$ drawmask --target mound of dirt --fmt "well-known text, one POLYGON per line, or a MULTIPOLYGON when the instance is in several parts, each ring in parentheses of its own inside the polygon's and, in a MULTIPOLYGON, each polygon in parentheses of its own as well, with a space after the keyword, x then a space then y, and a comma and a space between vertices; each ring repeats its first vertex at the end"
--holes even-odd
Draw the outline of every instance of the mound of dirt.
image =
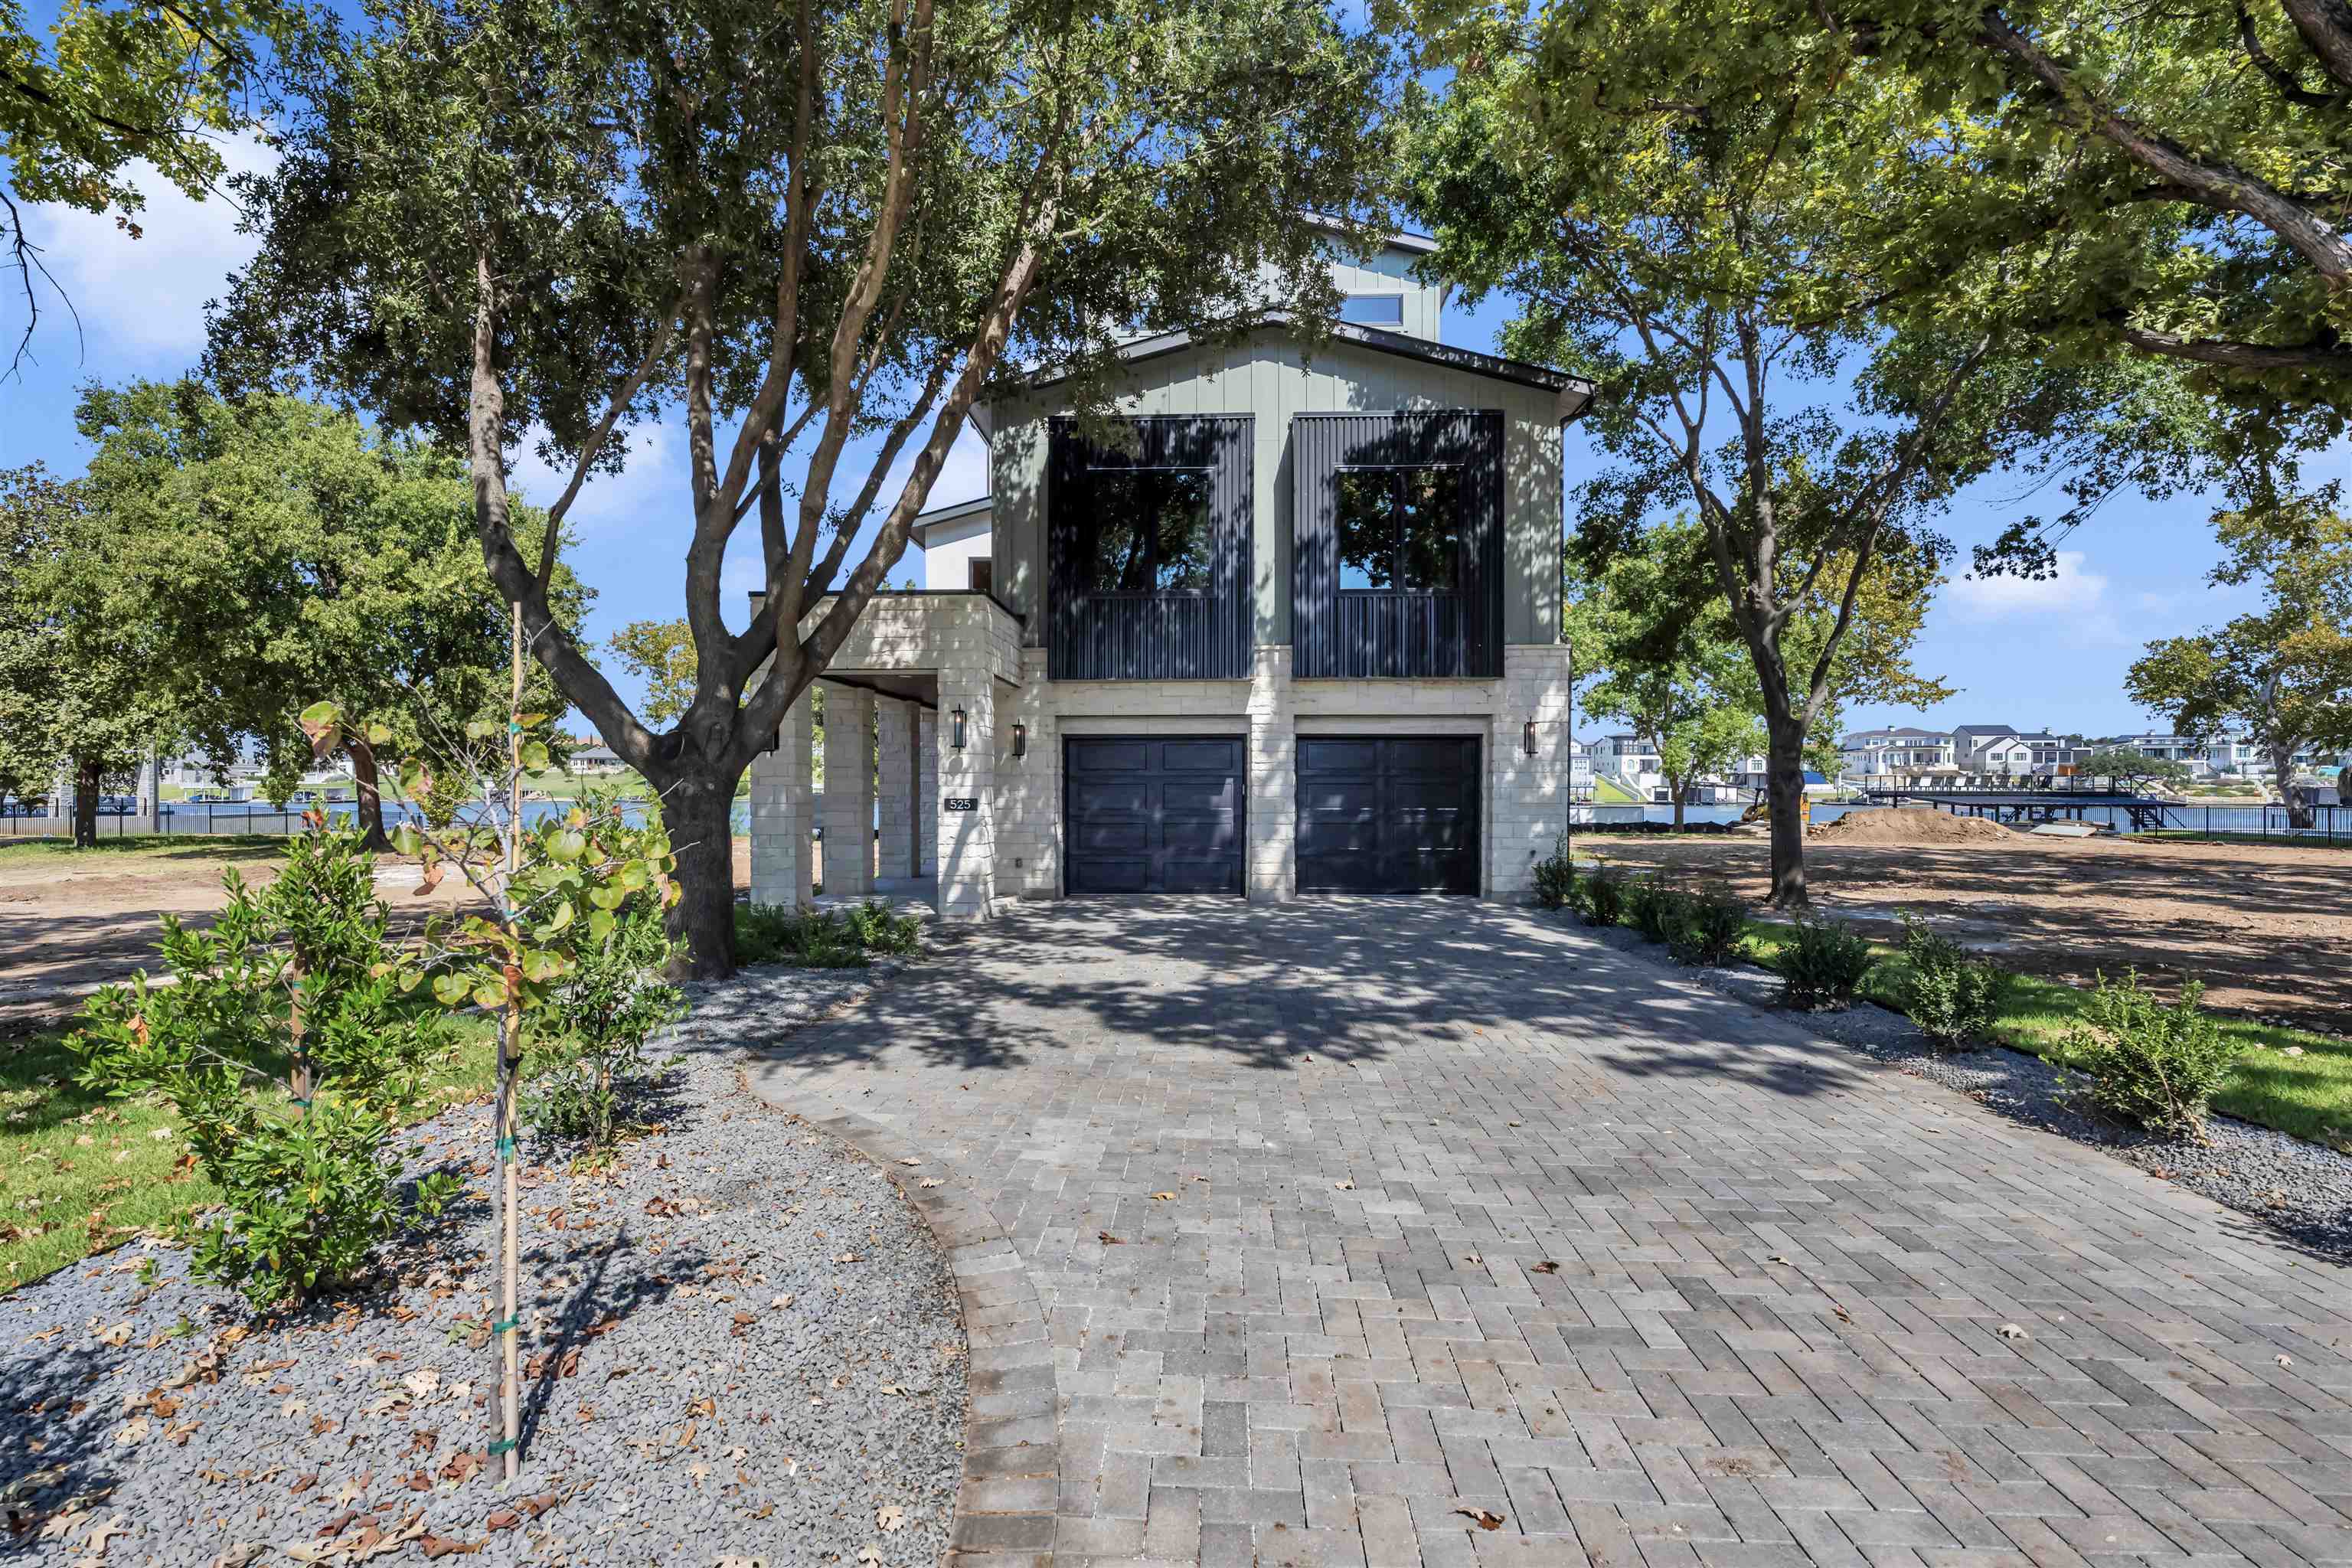
POLYGON ((1867 845, 1941 845, 1982 843, 2017 844, 2020 836, 2009 828, 1986 819, 1958 816, 1935 807, 1876 807, 1853 809, 1832 821, 1811 828, 1809 837, 1825 841, 1867 845))

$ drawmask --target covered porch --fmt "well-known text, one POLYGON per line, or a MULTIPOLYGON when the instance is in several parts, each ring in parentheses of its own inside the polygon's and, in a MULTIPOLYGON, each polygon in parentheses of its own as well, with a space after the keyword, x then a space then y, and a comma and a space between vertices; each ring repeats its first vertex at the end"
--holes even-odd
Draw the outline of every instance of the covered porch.
MULTIPOLYGON (((1002 698, 1021 685, 1018 621, 982 592, 885 593, 873 600, 819 681, 793 703, 772 747, 751 765, 750 806, 751 898, 761 903, 809 905, 822 885, 821 906, 879 896, 949 921, 984 921, 994 904, 993 788, 1000 740, 997 715, 1002 698), (814 763, 816 694, 822 693, 824 771, 817 788, 814 763)), ((821 603, 803 624, 805 631, 824 610, 821 603)))

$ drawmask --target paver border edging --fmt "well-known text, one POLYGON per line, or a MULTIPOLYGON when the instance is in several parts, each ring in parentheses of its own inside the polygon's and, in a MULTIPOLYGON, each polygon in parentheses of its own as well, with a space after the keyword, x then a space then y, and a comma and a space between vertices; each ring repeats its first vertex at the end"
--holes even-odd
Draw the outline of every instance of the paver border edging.
POLYGON ((961 1477, 943 1568, 1052 1568, 1061 1466, 1054 1360, 1044 1308, 1024 1260, 992 1216, 956 1181, 952 1168, 914 1148, 887 1127, 855 1113, 773 1098, 755 1086, 739 1060, 739 1079, 752 1097, 837 1136, 880 1166, 910 1199, 945 1253, 955 1282, 967 1338, 967 1407, 961 1477), (936 1164, 949 1179, 938 1190, 908 1189, 901 1178, 913 1166, 936 1164))

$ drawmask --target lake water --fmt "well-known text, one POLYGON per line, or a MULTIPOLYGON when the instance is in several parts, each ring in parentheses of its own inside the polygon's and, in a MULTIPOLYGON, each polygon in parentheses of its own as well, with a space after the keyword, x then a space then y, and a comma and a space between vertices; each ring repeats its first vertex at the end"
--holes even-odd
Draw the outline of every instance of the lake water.
MULTIPOLYGON (((2197 833, 2263 835, 2289 837, 2284 807, 2238 806, 2180 805, 2169 808, 2167 829, 2197 833)), ((1599 823, 1631 820, 1636 812, 1643 822, 1671 823, 1675 816, 1670 805, 1597 806, 1593 808, 1599 823)), ((2333 812, 2321 807, 2317 825, 2306 836, 2327 839, 2337 840, 2352 845, 2352 813, 2339 807, 2333 812)), ((1740 820, 1746 808, 1734 805, 1690 805, 1685 809, 1685 823, 1731 824, 1740 820)), ((2111 826, 2118 835, 2130 836, 2134 830, 2127 814, 2116 808, 2085 807, 2082 818, 2089 824, 2111 826)), ((1884 810, 1889 807, 1822 801, 1814 803, 1811 820, 1820 825, 1854 810, 1884 810)))

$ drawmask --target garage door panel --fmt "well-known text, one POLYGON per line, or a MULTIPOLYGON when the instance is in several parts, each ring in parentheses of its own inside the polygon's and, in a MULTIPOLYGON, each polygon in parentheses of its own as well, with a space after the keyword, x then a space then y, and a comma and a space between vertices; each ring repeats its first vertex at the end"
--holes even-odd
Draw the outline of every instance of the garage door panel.
POLYGON ((1065 742, 1065 889, 1068 893, 1243 892, 1244 745, 1239 738, 1190 736, 1178 738, 1087 737, 1065 742))
POLYGON ((1158 770, 1165 774, 1191 771, 1227 774, 1235 763, 1234 742, 1224 739, 1208 740, 1173 740, 1158 742, 1159 752, 1158 770))
POLYGON ((1067 785, 1073 809, 1087 816, 1104 816, 1124 813, 1144 817, 1152 809, 1149 784, 1141 780, 1110 780, 1073 777, 1067 785))
POLYGON ((1378 741, 1317 739, 1300 739, 1297 743, 1296 765, 1301 772, 1360 774, 1369 777, 1378 770, 1378 741))
POLYGON ((1066 766, 1075 773, 1143 773, 1150 770, 1152 741, 1139 739, 1074 739, 1067 742, 1066 766))
POLYGON ((1436 891, 1475 894, 1479 889, 1480 748, 1475 737, 1318 738, 1299 742, 1297 880, 1301 892, 1375 892, 1436 891))

